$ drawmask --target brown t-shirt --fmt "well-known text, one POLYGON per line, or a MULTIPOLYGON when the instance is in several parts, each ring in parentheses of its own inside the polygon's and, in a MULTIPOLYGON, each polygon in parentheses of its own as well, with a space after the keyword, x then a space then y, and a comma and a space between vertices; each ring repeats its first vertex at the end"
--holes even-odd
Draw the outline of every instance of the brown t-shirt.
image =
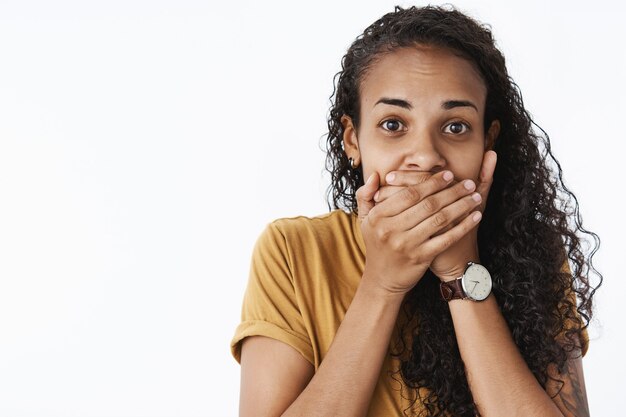
MULTIPOLYGON (((282 341, 295 349, 317 369, 324 358, 353 298, 362 275, 365 263, 365 246, 356 214, 335 210, 330 213, 310 218, 303 216, 279 219, 269 223, 256 242, 253 252, 249 279, 243 302, 242 319, 231 342, 231 352, 239 363, 241 342, 246 337, 256 335, 266 336, 282 341)), ((399 369, 399 361, 388 352, 370 404, 368 416, 399 416, 411 404, 414 393, 409 392, 400 381, 399 369)), ((391 341, 397 336, 398 324, 407 319, 401 312, 391 341)), ((585 331, 583 345, 583 354, 587 352, 588 339, 585 331)), ((416 404, 414 410, 419 411, 420 404, 416 404)))

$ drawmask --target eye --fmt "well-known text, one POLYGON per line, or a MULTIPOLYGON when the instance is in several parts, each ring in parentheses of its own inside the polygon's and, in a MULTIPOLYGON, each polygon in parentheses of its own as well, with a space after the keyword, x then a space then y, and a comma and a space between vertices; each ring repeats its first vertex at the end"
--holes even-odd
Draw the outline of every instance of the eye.
MULTIPOLYGON (((451 134, 457 135, 465 133, 470 130, 470 126, 463 122, 458 121, 448 124, 445 128, 450 127, 450 131, 447 133, 453 133, 451 134), (465 127, 465 130, 463 130, 463 127, 465 127)), ((444 132, 446 131, 444 128, 444 132)))
POLYGON ((399 120, 395 119, 387 119, 380 124, 380 126, 382 126, 384 130, 391 132, 397 132, 402 130, 403 124, 399 120))

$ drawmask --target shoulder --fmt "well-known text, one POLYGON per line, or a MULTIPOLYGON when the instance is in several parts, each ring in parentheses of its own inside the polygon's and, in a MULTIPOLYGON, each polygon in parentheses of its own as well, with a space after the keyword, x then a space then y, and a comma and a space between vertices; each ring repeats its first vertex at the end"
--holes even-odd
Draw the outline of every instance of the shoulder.
POLYGON ((278 257, 282 258, 284 263, 292 267, 297 263, 300 267, 307 266, 315 269, 320 263, 331 266, 340 260, 353 259, 360 260, 364 255, 364 245, 357 219, 356 214, 345 212, 341 210, 335 210, 331 212, 313 217, 303 216, 287 217, 276 219, 268 224, 256 245, 267 249, 261 252, 273 252, 278 257))
POLYGON ((300 216, 279 218, 269 223, 266 230, 270 230, 274 233, 280 233, 288 243, 295 243, 309 239, 317 240, 351 234, 353 230, 354 222, 353 214, 338 209, 325 214, 310 217, 308 216, 300 216))

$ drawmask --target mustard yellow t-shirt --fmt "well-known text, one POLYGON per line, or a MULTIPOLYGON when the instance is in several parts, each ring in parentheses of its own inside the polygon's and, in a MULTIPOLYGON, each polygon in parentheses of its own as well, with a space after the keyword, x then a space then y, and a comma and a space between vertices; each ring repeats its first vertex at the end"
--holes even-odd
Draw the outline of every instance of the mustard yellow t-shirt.
MULTIPOLYGON (((362 275, 365 263, 365 246, 356 214, 335 210, 330 213, 310 218, 303 216, 279 219, 269 223, 256 242, 253 252, 248 285, 244 297, 241 321, 231 342, 231 352, 239 363, 241 342, 247 336, 260 335, 270 337, 281 341, 291 346, 313 365, 316 371, 324 358, 353 298, 362 275)), ((401 416, 412 402, 406 398, 415 398, 399 381, 399 374, 390 375, 399 369, 399 360, 388 352, 370 406, 368 416, 401 416)), ((404 319, 400 313, 392 341, 397 334, 397 325, 404 319)), ((587 339, 583 343, 583 355, 587 349, 587 339)))

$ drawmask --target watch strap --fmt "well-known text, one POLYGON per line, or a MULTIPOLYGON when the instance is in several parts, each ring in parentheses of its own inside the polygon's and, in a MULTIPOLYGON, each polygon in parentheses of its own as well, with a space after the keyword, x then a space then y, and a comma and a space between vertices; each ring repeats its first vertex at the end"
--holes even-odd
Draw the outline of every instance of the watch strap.
POLYGON ((444 301, 448 301, 456 299, 463 299, 467 297, 462 287, 462 283, 461 282, 463 277, 450 281, 445 281, 440 283, 440 289, 441 295, 444 301))

